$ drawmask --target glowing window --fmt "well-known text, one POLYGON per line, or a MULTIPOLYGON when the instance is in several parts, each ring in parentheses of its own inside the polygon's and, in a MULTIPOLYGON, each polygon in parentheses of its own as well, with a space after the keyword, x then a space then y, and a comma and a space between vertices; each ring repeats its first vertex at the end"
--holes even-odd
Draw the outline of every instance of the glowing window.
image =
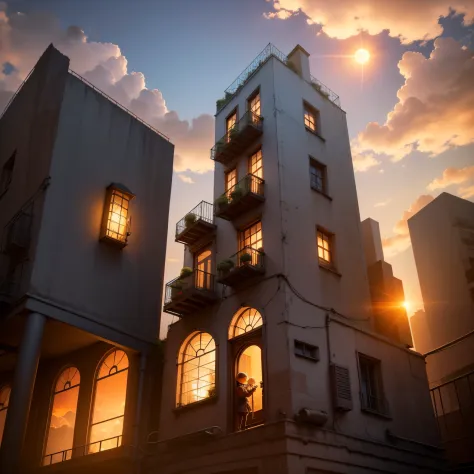
MULTIPOLYGON (((255 382, 259 387, 263 381, 262 366, 262 357, 261 348, 256 345, 251 345, 244 350, 239 356, 237 366, 237 373, 242 372, 246 373, 248 375, 248 379, 254 379, 255 382)), ((263 407, 263 393, 261 389, 258 389, 249 400, 254 417, 263 407)), ((247 423, 252 424, 250 418, 247 423)))
POLYGON ((254 154, 249 158, 249 173, 262 179, 263 179, 263 164, 262 153, 261 149, 254 154))
POLYGON ((56 463, 71 459, 72 455, 75 421, 76 415, 80 381, 80 374, 77 368, 73 367, 69 367, 62 372, 58 378, 55 387, 52 400, 52 408, 50 416, 49 426, 43 464, 47 465, 56 463))
POLYGON ((262 326, 263 322, 262 316, 256 309, 248 307, 244 307, 239 310, 234 316, 230 325, 229 329, 228 338, 231 339, 242 335, 250 332, 262 326))
POLYGON ((120 350, 114 350, 105 359, 100 366, 97 376, 95 387, 95 393, 92 418, 89 433, 89 453, 93 453, 110 449, 120 446, 122 442, 123 425, 126 399, 127 383, 129 364, 128 358, 124 351, 120 350))
POLYGON ((250 247, 257 250, 263 247, 263 243, 262 226, 261 221, 259 221, 240 232, 239 247, 240 245, 239 251, 246 247, 250 247))
POLYGON ((212 336, 206 333, 200 332, 192 335, 182 346, 179 354, 178 367, 177 406, 180 407, 206 399, 215 395, 216 346, 212 336))
POLYGON ((328 264, 332 263, 332 236, 326 232, 322 230, 317 230, 317 237, 318 255, 320 263, 328 264))
MULTIPOLYGON (((249 109, 252 114, 254 114, 259 117, 261 114, 261 106, 260 95, 258 91, 254 96, 249 99, 248 104, 249 109)), ((255 115, 252 115, 252 120, 254 116, 255 115)))
POLYGON ((305 102, 304 109, 304 123, 306 128, 314 132, 318 131, 317 130, 317 124, 318 112, 307 104, 305 102))
POLYGON ((231 137, 230 131, 236 126, 237 120, 237 112, 235 111, 227 118, 226 123, 226 133, 227 141, 230 141, 231 137))
POLYGON ((226 193, 230 191, 236 185, 237 181, 237 169, 234 168, 234 169, 230 171, 225 174, 225 189, 226 193))
POLYGON ((0 388, 0 447, 2 441, 3 433, 5 426, 6 419, 10 396, 11 391, 11 387, 7 385, 0 388))

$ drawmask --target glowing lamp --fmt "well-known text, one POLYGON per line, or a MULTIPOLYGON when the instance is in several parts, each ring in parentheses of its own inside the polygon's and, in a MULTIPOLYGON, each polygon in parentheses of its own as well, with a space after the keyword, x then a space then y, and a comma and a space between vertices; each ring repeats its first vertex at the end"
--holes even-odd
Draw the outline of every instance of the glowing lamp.
POLYGON ((100 237, 100 240, 117 246, 121 248, 125 247, 130 233, 131 222, 130 211, 130 202, 135 196, 127 187, 119 183, 113 183, 107 187, 100 237))

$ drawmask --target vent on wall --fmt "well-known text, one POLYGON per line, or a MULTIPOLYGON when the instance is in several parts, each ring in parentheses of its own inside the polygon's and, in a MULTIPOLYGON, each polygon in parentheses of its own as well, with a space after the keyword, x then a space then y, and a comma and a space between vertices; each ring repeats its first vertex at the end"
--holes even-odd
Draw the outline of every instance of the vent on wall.
POLYGON ((349 369, 335 364, 330 364, 330 374, 333 398, 333 405, 336 410, 344 411, 348 411, 352 410, 353 406, 350 384, 350 374, 349 369))

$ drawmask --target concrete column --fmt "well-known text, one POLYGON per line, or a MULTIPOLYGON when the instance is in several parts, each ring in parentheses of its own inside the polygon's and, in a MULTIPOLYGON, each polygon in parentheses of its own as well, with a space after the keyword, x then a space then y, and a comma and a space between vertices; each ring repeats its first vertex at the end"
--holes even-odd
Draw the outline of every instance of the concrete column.
POLYGON ((25 436, 29 413, 41 350, 41 346, 46 318, 38 313, 31 313, 27 319, 17 361, 5 428, 1 449, 0 470, 1 474, 20 474, 21 453, 25 436))

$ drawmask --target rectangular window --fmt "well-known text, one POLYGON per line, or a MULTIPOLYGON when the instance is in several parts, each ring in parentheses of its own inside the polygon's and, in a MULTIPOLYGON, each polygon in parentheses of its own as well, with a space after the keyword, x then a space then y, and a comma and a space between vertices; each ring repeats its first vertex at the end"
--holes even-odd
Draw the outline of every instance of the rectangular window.
POLYGON ((321 229, 317 229, 317 242, 319 262, 325 265, 333 265, 333 235, 321 229))
POLYGON ((263 179, 263 165, 262 152, 260 148, 258 151, 249 158, 249 173, 262 179, 263 179))
POLYGON ((319 129, 318 124, 319 112, 308 104, 304 102, 304 123, 306 128, 313 132, 317 133, 319 132, 318 127, 319 129))
POLYGON ((261 113, 261 107, 260 94, 258 90, 256 93, 249 98, 248 103, 248 110, 253 114, 259 117, 260 117, 261 113))
POLYGON ((16 150, 3 166, 2 171, 0 178, 0 196, 7 192, 11 184, 13 175, 13 171, 15 163, 16 150))
POLYGON ((297 357, 302 357, 316 361, 319 361, 319 348, 317 347, 298 340, 294 340, 294 352, 297 357))
POLYGON ((246 247, 250 247, 257 250, 263 248, 263 244, 262 227, 261 221, 259 221, 240 232, 239 239, 239 251, 246 247))
POLYGON ((361 354, 358 354, 360 377, 361 409, 370 411, 386 415, 388 414, 388 408, 384 397, 382 381, 381 366, 381 361, 361 354))
POLYGON ((226 120, 226 135, 227 141, 230 141, 230 131, 236 126, 237 120, 237 109, 235 109, 228 117, 226 120))
POLYGON ((310 159, 310 181, 312 189, 324 194, 327 194, 327 167, 324 165, 311 158, 310 159))
POLYGON ((226 193, 230 191, 232 187, 236 185, 237 181, 237 169, 235 168, 225 174, 225 191, 226 193))

